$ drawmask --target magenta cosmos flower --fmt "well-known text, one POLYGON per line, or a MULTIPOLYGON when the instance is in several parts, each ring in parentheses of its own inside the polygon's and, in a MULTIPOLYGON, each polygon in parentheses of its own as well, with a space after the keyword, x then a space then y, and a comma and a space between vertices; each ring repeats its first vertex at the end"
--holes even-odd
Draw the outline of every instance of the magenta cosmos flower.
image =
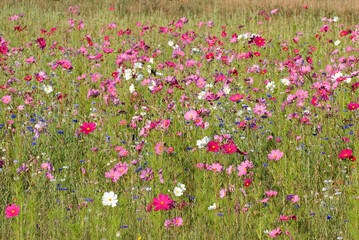
POLYGON ((169 198, 169 195, 167 195, 159 194, 159 197, 157 198, 153 198, 153 204, 155 207, 155 209, 156 211, 161 210, 167 210, 171 208, 171 203, 172 205, 173 200, 169 198))
POLYGON ((219 152, 219 151, 221 147, 220 147, 218 142, 212 141, 210 141, 207 146, 208 150, 207 148, 207 152, 219 152))
POLYGON ((82 132, 87 135, 92 132, 96 129, 96 124, 94 123, 88 123, 84 122, 82 126, 80 126, 81 132, 82 132))
POLYGON ((352 150, 348 149, 344 149, 346 150, 341 150, 341 154, 338 154, 338 157, 343 159, 346 158, 350 158, 352 155, 352 150))
POLYGON ((234 95, 230 95, 232 96, 228 99, 234 102, 236 102, 244 98, 244 95, 239 95, 241 94, 237 93, 234 95))
POLYGON ((8 206, 7 207, 5 211, 6 214, 5 217, 8 218, 15 216, 17 216, 19 214, 20 210, 20 206, 15 206, 17 205, 13 204, 8 206))
POLYGON ((236 152, 237 148, 237 146, 235 144, 231 143, 229 144, 225 144, 221 147, 225 150, 221 153, 231 154, 235 152, 236 152))
POLYGON ((350 111, 352 111, 358 108, 359 108, 359 104, 357 103, 349 103, 348 106, 347 106, 350 111))
POLYGON ((271 159, 277 160, 277 161, 285 154, 278 149, 276 150, 272 150, 270 154, 268 154, 268 158, 271 159))

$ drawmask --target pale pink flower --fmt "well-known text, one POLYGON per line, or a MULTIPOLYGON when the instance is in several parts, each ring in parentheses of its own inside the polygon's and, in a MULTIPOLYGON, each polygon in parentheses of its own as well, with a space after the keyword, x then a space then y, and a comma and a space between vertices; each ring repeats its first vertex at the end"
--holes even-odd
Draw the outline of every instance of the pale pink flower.
POLYGON ((173 222, 173 224, 177 226, 181 226, 183 223, 183 219, 180 217, 175 217, 172 222, 173 222))
POLYGON ((272 150, 270 154, 268 154, 268 158, 271 159, 278 160, 276 161, 280 160, 280 158, 285 154, 278 149, 276 150, 272 150))
POLYGON ((184 116, 185 119, 188 120, 193 120, 197 119, 198 115, 196 111, 195 110, 191 110, 187 112, 186 112, 184 116))
POLYGON ((6 104, 10 103, 11 99, 12 99, 10 95, 5 95, 7 96, 3 96, 1 100, 2 100, 2 102, 6 104))

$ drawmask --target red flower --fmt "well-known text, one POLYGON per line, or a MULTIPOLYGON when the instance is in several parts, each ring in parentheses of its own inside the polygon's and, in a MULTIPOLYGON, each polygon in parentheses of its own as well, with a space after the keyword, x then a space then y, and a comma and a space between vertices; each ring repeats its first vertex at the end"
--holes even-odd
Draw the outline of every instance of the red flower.
POLYGON ((265 45, 265 39, 258 36, 254 39, 256 45, 260 47, 265 45))
POLYGON ((352 157, 352 150, 348 149, 344 149, 346 150, 341 150, 341 154, 338 155, 338 157, 344 159, 344 158, 348 158, 352 157))
POLYGON ((207 148, 207 152, 218 152, 220 148, 219 143, 214 141, 210 141, 207 146, 208 150, 207 148))
POLYGON ((85 132, 83 133, 87 135, 92 132, 96 129, 96 124, 94 123, 88 123, 84 122, 82 126, 80 126, 81 132, 85 132))
POLYGON ((350 156, 349 159, 349 160, 354 162, 355 160, 356 162, 356 158, 354 156, 350 156))
POLYGON ((167 210, 171 208, 171 204, 173 203, 173 200, 169 199, 169 195, 167 195, 159 194, 159 198, 153 198, 153 205, 155 206, 155 210, 157 211, 162 209, 163 210, 167 210))
POLYGON ((252 181, 251 179, 244 179, 245 183, 244 184, 245 187, 249 187, 251 185, 252 181))
POLYGON ((351 104, 347 104, 349 105, 347 106, 350 111, 352 111, 358 108, 359 108, 359 104, 357 103, 349 103, 351 104))

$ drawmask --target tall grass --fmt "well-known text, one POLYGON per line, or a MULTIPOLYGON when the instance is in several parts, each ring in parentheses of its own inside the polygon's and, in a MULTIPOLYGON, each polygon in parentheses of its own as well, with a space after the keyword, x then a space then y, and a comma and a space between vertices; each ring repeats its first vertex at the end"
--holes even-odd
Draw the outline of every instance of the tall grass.
MULTIPOLYGON (((358 183, 357 164, 341 161, 337 156, 347 145, 340 140, 342 136, 349 137, 351 149, 358 149, 358 117, 352 112, 342 112, 348 103, 357 101, 357 93, 352 93, 349 85, 336 92, 330 113, 316 109, 307 101, 305 106, 313 113, 312 126, 287 120, 288 114, 295 112, 303 113, 302 109, 291 105, 283 111, 280 104, 286 100, 285 87, 279 81, 288 73, 277 71, 277 62, 285 62, 296 47, 306 55, 310 44, 317 49, 313 55, 313 71, 318 72, 331 62, 333 45, 326 44, 327 40, 337 40, 342 29, 335 27, 319 42, 315 37, 323 25, 322 18, 338 16, 346 28, 352 28, 358 18, 359 2, 354 0, 337 1, 332 0, 304 1, 267 0, 221 1, 208 0, 192 1, 139 0, 129 1, 42 1, 0 1, 1 12, 0 31, 12 47, 25 47, 25 52, 6 58, 6 64, 14 70, 14 76, 3 70, 0 82, 2 86, 12 77, 20 79, 15 91, 39 91, 33 94, 35 106, 27 106, 23 113, 15 108, 24 101, 14 93, 10 109, 1 102, 0 121, 6 125, 1 130, 0 146, 5 164, 0 176, 0 239, 268 239, 268 234, 264 232, 280 226, 283 232, 277 239, 287 239, 284 230, 288 230, 295 239, 358 239, 358 183), (157 95, 150 94, 147 87, 132 81, 122 81, 116 88, 124 105, 107 105, 102 98, 90 99, 85 96, 90 88, 99 88, 99 82, 93 83, 90 79, 76 80, 80 75, 98 72, 108 79, 118 68, 115 64, 117 54, 104 55, 101 67, 97 67, 85 57, 72 51, 48 50, 54 41, 66 49, 77 49, 86 44, 85 35, 90 34, 94 43, 103 44, 105 35, 111 37, 111 49, 123 52, 132 47, 132 43, 142 39, 151 47, 150 51, 159 48, 162 52, 155 60, 154 68, 160 63, 171 60, 172 48, 168 46, 168 40, 181 41, 158 33, 158 29, 183 16, 190 20, 180 33, 193 30, 198 36, 193 46, 206 46, 205 38, 211 34, 220 37, 225 25, 228 34, 262 31, 267 43, 267 49, 255 48, 262 54, 260 58, 236 61, 229 67, 217 61, 208 65, 204 59, 200 75, 211 80, 216 72, 226 73, 235 67, 240 75, 234 78, 231 94, 238 91, 255 99, 265 98, 273 117, 258 120, 258 130, 239 130, 234 123, 246 119, 235 114, 241 107, 221 98, 222 105, 199 100, 190 86, 182 92, 176 88, 172 95, 167 94, 168 85, 157 95), (224 132, 232 134, 234 141, 241 149, 249 152, 248 159, 256 165, 252 170, 253 185, 245 189, 247 196, 242 193, 243 179, 234 174, 216 173, 197 169, 195 164, 220 162, 226 167, 239 165, 246 158, 242 155, 211 154, 196 148, 196 141, 206 136, 220 135, 224 132), (152 182, 141 181, 134 165, 116 184, 104 177, 118 160, 118 153, 114 149, 115 144, 131 151, 122 161, 139 160, 142 167, 152 167, 156 173, 152 182), (170 131, 153 131, 146 139, 145 149, 140 155, 132 148, 142 140, 138 133, 147 120, 156 121, 160 119, 171 119, 170 131), (192 205, 167 211, 146 211, 146 207, 159 193, 168 194, 179 203, 185 201, 192 205), (211 109, 211 114, 205 119, 211 124, 207 130, 186 123, 183 116, 187 110, 211 109), (54 92, 48 95, 39 89, 43 85, 33 80, 29 85, 22 79, 43 69, 51 76, 54 92), (242 79, 249 76, 255 78, 254 88, 265 89, 264 80, 271 79, 277 85, 271 101, 266 91, 251 92, 242 79), (73 67, 72 71, 53 70, 46 64, 63 58, 71 60, 73 67), (118 193, 119 205, 114 208, 103 206, 101 197, 110 190, 118 193), (98 128, 91 134, 78 137, 74 134, 82 122, 96 122, 98 128), (47 161, 54 165, 56 181, 50 181, 36 167, 47 161), (33 41, 42 36, 40 29, 48 29, 57 27, 53 35, 46 36, 47 46, 42 52, 33 41), (48 126, 37 140, 27 128, 33 125, 43 118, 48 126), (15 203, 21 206, 20 215, 6 220, 3 214, 8 203, 15 203), (157 142, 166 142, 166 146, 173 146, 176 154, 155 155, 154 148, 157 142), (267 60, 266 75, 247 73, 247 68, 260 63, 258 59, 267 60), (184 220, 183 226, 166 230, 163 225, 165 220, 180 215, 184 220), (135 129, 120 124, 121 119, 131 123, 133 116, 145 113, 143 122, 135 129), (268 162, 268 152, 278 148, 286 154, 281 160, 268 162), (81 30, 69 31, 68 18, 84 21, 85 27, 81 30), (174 197, 173 189, 178 181, 185 184, 187 189, 182 197, 174 197), (219 191, 234 183, 236 190, 227 198, 220 199, 219 191), (259 202, 268 190, 278 191, 278 195, 265 205, 259 202), (279 13, 266 22, 257 11, 269 11, 276 8, 279 13), (136 22, 153 26, 153 30, 141 35, 136 22), (291 193, 301 197, 297 207, 285 198, 291 193), (286 222, 277 221, 281 215, 295 215, 298 220, 286 222), (71 15, 66 8, 76 5, 80 6, 80 15, 71 15), (12 23, 7 18, 20 12, 26 15, 18 21, 12 23), (133 82, 141 97, 135 97, 127 91, 133 82), (184 92, 189 98, 190 108, 178 101, 184 92), (215 28, 198 27, 199 22, 214 21, 215 28), (23 162, 29 166, 29 172, 15 173, 23 162), (297 46, 292 40, 299 31, 305 33, 297 46), (117 36, 118 31, 129 28, 133 31, 132 35, 117 36), (25 59, 32 56, 38 61, 35 65, 25 65, 25 59), (167 106, 174 99, 178 108, 172 112, 167 110, 167 106), (289 41, 290 53, 282 50, 281 41, 289 41), (17 25, 28 26, 22 33, 13 30, 17 25), (111 22, 118 24, 115 30, 104 29, 111 22), (69 95, 62 101, 57 99, 56 92, 69 95), (160 182, 158 172, 162 167, 165 183, 160 182), (219 208, 211 212, 207 209, 215 202, 219 208), (266 140, 270 134, 282 141, 266 140), (340 127, 353 123, 349 131, 340 127), (27 49, 25 43, 33 42, 34 47, 27 49), (151 111, 140 110, 144 105, 151 111), (16 61, 24 64, 16 68, 16 61), (7 123, 13 119, 15 126, 7 123), (295 140, 298 135, 302 136, 301 140, 295 140)), ((227 45, 223 46, 229 51, 241 53, 254 50, 240 44, 227 45)), ((195 73, 192 69, 187 68, 176 75, 178 81, 195 73)), ((186 54, 197 61, 202 61, 201 55, 191 55, 187 47, 186 54)), ((341 38, 341 47, 352 44, 349 38, 341 38)), ((176 74, 173 70, 163 69, 164 76, 176 74)), ((311 92, 311 83, 307 82, 302 88, 311 92)), ((89 54, 95 54, 98 49, 93 48, 89 54)), ((213 87, 218 92, 223 86, 217 86, 213 87)), ((248 102, 253 109, 255 102, 248 102)))

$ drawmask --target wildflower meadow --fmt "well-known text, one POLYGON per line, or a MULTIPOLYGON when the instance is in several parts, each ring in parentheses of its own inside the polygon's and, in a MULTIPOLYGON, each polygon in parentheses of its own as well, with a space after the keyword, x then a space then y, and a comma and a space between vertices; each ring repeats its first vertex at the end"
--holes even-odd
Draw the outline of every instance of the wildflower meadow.
POLYGON ((359 239, 358 143, 359 131, 359 19, 355 13, 315 8, 312 1, 295 1, 298 5, 272 4, 273 0, 253 6, 249 2, 239 11, 223 11, 225 1, 214 1, 206 14, 206 1, 199 1, 190 8, 187 1, 172 2, 154 1, 153 5, 144 0, 132 5, 130 1, 29 1, 17 2, 5 0, 1 7, 0 41, 0 239, 244 239, 359 239))

